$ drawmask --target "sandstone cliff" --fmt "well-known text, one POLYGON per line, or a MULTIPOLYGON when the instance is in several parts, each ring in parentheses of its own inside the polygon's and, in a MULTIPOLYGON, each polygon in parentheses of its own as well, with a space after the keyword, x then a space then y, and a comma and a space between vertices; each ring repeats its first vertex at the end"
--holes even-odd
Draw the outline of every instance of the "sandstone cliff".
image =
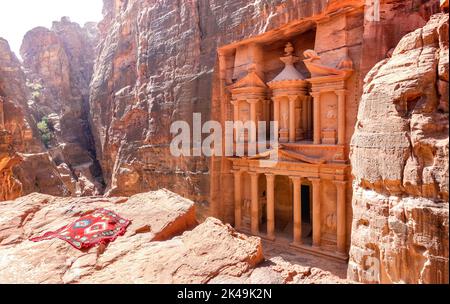
MULTIPOLYGON (((439 0, 420 3, 416 1, 380 1, 381 21, 375 21, 368 18, 362 23, 364 13, 369 17, 371 7, 364 9, 365 1, 307 1, 303 0, 285 1, 194 1, 180 2, 166 1, 104 0, 104 20, 100 23, 101 43, 91 85, 90 102, 92 128, 96 144, 97 156, 102 167, 108 195, 129 195, 166 186, 179 194, 199 202, 211 203, 209 174, 221 175, 220 168, 211 168, 210 160, 201 157, 175 158, 170 155, 169 146, 172 136, 169 132, 171 123, 178 120, 187 121, 192 127, 192 116, 194 112, 201 113, 204 122, 215 117, 221 98, 217 89, 219 81, 217 48, 271 32, 275 37, 279 28, 288 31, 286 24, 307 20, 313 21, 344 11, 350 7, 360 9, 340 31, 330 28, 330 34, 340 38, 345 32, 353 43, 351 52, 356 65, 365 73, 378 61, 384 58, 389 49, 395 46, 402 36, 412 30, 425 24, 430 14, 439 10, 439 0)), ((342 51, 330 41, 317 41, 322 53, 327 52, 332 56, 342 51)), ((361 82, 365 74, 357 74, 355 79, 361 82)), ((227 189, 214 190, 226 195, 227 189)))
POLYGON ((6 40, 0 39, 0 97, 2 101, 1 113, 3 122, 0 131, 7 135, 2 136, 3 153, 16 153, 14 163, 6 158, 2 160, 3 164, 0 170, 5 182, 0 193, 5 192, 7 188, 11 188, 8 195, 0 194, 0 200, 9 199, 35 192, 64 196, 75 196, 100 194, 103 189, 100 167, 98 165, 92 137, 88 121, 89 106, 88 101, 90 80, 92 73, 97 35, 96 24, 88 23, 82 28, 65 17, 59 22, 54 22, 51 30, 44 28, 36 28, 26 34, 21 50, 24 63, 22 64, 11 51, 6 40))
MULTIPOLYGON (((89 106, 88 102, 89 86, 92 74, 97 38, 96 24, 88 23, 83 28, 65 17, 59 22, 54 22, 51 29, 39 27, 30 31, 25 35, 21 49, 27 80, 28 87, 31 91, 31 99, 29 103, 29 109, 38 122, 44 123, 48 130, 48 134, 42 134, 51 158, 58 168, 59 173, 66 176, 65 180, 70 195, 92 195, 101 193, 102 189, 101 180, 101 171, 97 163, 95 149, 88 121, 89 106)), ((32 163, 39 163, 40 159, 32 159, 32 163)))
POLYGON ((351 157, 354 177, 353 210, 354 216, 348 278, 362 282, 403 283, 448 283, 449 209, 448 194, 449 172, 448 69, 448 14, 439 14, 432 17, 427 25, 414 31, 403 38, 393 52, 392 57, 379 62, 367 75, 361 100, 356 129, 352 142, 351 157))

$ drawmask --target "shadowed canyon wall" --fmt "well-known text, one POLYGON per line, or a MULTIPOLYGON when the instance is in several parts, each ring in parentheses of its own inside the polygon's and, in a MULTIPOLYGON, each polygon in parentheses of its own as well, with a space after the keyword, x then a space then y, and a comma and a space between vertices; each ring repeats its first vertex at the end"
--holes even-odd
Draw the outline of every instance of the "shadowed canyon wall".
MULTIPOLYGON (((97 34, 96 24, 88 23, 82 28, 65 17, 59 22, 54 22, 51 30, 41 27, 32 30, 26 34, 21 50, 23 65, 11 51, 6 41, 2 40, 0 46, 0 96, 3 100, 4 133, 9 134, 10 140, 4 140, 5 149, 17 152, 14 169, 8 164, 5 175, 9 175, 20 184, 21 194, 25 195, 34 192, 63 196, 95 195, 102 192, 101 170, 98 165, 88 119, 88 111, 89 85, 92 74, 97 34)), ((15 186, 6 186, 2 184, 3 189, 15 186)))

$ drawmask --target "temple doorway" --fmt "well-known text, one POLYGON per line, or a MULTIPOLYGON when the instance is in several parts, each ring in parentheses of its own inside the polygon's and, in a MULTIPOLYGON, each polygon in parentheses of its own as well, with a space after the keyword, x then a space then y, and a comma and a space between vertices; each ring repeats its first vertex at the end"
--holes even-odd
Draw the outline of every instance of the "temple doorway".
POLYGON ((276 176, 275 183, 275 232, 277 236, 291 240, 293 237, 293 198, 292 183, 289 177, 285 176, 276 176))
POLYGON ((307 244, 312 243, 312 194, 312 190, 311 185, 306 184, 302 184, 301 189, 301 200, 302 204, 301 208, 302 212, 302 236, 303 242, 307 244))

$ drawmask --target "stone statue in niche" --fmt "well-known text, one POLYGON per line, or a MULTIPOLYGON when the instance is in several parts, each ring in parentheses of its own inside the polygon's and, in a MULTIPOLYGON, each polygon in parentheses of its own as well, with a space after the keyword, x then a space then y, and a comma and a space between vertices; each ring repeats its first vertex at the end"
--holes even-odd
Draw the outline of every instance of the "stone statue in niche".
POLYGON ((288 115, 287 113, 283 113, 282 116, 283 125, 283 129, 286 129, 288 126, 288 115))
POLYGON ((289 137, 288 122, 289 116, 287 113, 283 113, 281 116, 282 122, 282 127, 279 132, 280 134, 279 142, 285 143, 289 141, 289 137))
POLYGON ((337 230, 337 218, 335 213, 330 213, 326 218, 326 227, 328 231, 332 231, 333 232, 337 230))
POLYGON ((336 105, 332 104, 329 104, 327 108, 326 117, 328 120, 332 120, 333 123, 337 118, 337 112, 336 105))
MULTIPOLYGON (((244 123, 249 121, 250 119, 249 109, 246 107, 240 109, 240 120, 244 123)), ((248 129, 244 128, 240 130, 239 138, 239 142, 247 142, 249 137, 248 129)))

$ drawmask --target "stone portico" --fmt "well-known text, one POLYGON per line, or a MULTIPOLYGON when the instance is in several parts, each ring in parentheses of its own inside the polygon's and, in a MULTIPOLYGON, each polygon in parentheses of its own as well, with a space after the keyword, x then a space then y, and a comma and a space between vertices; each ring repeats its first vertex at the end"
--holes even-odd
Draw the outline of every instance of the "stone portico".
POLYGON ((220 109, 216 110, 222 123, 229 121, 238 122, 234 135, 234 157, 214 158, 212 162, 211 193, 212 210, 215 215, 233 224, 237 230, 264 238, 272 242, 289 243, 292 250, 303 251, 341 261, 347 261, 350 241, 352 210, 352 186, 351 167, 349 163, 349 143, 356 119, 358 88, 351 54, 355 46, 351 46, 351 37, 335 34, 339 48, 335 49, 333 45, 324 45, 323 40, 336 25, 343 29, 355 12, 348 11, 334 17, 313 22, 306 20, 292 31, 286 30, 277 36, 271 33, 223 47, 218 50, 219 66, 220 109), (237 152, 248 151, 251 144, 258 148, 255 155, 246 153, 244 157, 237 152), (260 130, 260 121, 266 122, 266 130, 260 130))

